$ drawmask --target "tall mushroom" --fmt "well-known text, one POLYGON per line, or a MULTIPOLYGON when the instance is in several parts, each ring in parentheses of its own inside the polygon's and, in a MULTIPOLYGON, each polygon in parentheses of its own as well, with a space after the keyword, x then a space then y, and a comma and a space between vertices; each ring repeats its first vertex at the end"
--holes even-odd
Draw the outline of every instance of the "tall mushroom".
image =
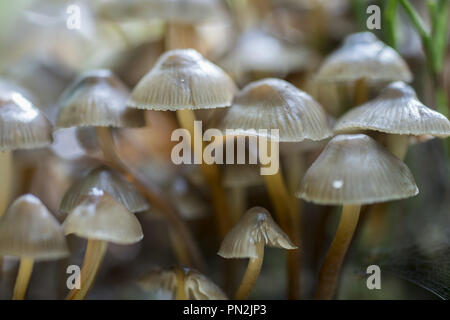
POLYGON ((342 264, 358 223, 361 205, 406 198, 411 197, 418 194, 418 189, 411 173, 405 164, 393 155, 384 149, 371 138, 362 134, 353 135, 338 135, 331 140, 317 159, 307 171, 299 186, 297 196, 305 200, 319 204, 332 205, 343 205, 341 218, 336 234, 320 270, 316 299, 329 299, 333 298, 342 264))
POLYGON ((44 261, 61 259, 69 255, 64 235, 61 227, 55 218, 38 198, 30 194, 26 194, 21 196, 15 200, 0 219, 0 256, 11 256, 20 257, 20 263, 13 294, 13 299, 18 300, 24 299, 35 261, 44 261))
MULTIPOLYGON (((225 132, 228 129, 233 129, 236 135, 253 136, 274 141, 275 137, 271 136, 271 129, 279 129, 278 138, 280 142, 299 142, 307 139, 316 141, 325 139, 331 136, 331 131, 328 126, 327 117, 322 107, 309 95, 283 80, 272 78, 268 78, 258 81, 252 82, 242 89, 236 96, 231 107, 223 114, 219 112, 214 113, 208 126, 217 128, 225 132)), ((275 174, 264 175, 265 183, 278 220, 283 230, 289 235, 297 246, 300 232, 294 227, 299 226, 300 215, 294 204, 294 195, 290 195, 286 186, 280 167, 275 174)), ((298 298, 299 290, 299 279, 298 275, 300 261, 297 253, 292 252, 288 254, 288 269, 290 298, 298 298)))
POLYGON ((382 42, 372 32, 361 32, 353 34, 347 36, 340 48, 333 52, 325 59, 316 75, 315 80, 323 82, 349 82, 354 83, 354 90, 355 94, 354 105, 360 104, 366 101, 368 95, 367 91, 368 81, 377 82, 401 81, 410 82, 413 77, 406 63, 396 51, 382 42))
POLYGON ((0 86, 0 175, 3 181, 0 190, 0 214, 1 216, 8 205, 11 191, 13 164, 11 151, 19 149, 31 149, 44 147, 49 145, 53 142, 52 131, 52 126, 50 122, 33 104, 29 99, 25 97, 23 92, 13 86, 9 85, 1 81, 0 86))
POLYGON ((298 249, 290 240, 288 236, 281 229, 272 218, 270 214, 266 209, 259 207, 254 207, 247 211, 230 231, 222 242, 218 254, 224 258, 228 259, 233 258, 249 258, 247 269, 239 287, 235 295, 236 300, 247 299, 259 275, 262 266, 264 255, 264 248, 266 245, 289 250, 298 249))
MULTIPOLYGON (((140 81, 133 90, 130 98, 127 104, 132 107, 141 109, 165 111, 176 111, 178 120, 181 126, 189 131, 192 139, 200 134, 194 127, 195 115, 194 110, 229 107, 236 89, 235 85, 230 77, 221 69, 207 60, 199 53, 191 49, 184 50, 174 50, 164 53, 158 60, 156 64, 140 81)), ((202 171, 211 189, 211 194, 221 236, 225 235, 230 226, 225 193, 220 182, 220 173, 216 165, 207 165, 202 161, 202 171)), ((195 144, 191 144, 196 159, 203 159, 203 148, 193 148, 195 144)))
POLYGON ((66 235, 73 234, 88 240, 83 264, 80 276, 81 285, 79 289, 75 288, 70 291, 66 299, 71 300, 77 300, 84 299, 93 285, 107 248, 108 242, 125 245, 139 242, 143 237, 141 225, 137 219, 126 207, 102 190, 93 187, 90 193, 82 197, 77 205, 69 214, 63 224, 63 228, 66 235))

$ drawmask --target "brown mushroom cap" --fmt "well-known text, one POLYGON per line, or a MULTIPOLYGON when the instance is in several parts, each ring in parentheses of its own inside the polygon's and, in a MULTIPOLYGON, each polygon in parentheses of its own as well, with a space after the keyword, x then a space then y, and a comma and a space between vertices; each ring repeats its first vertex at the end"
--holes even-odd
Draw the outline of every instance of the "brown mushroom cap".
POLYGON ((230 106, 236 89, 235 85, 231 78, 221 69, 207 60, 199 53, 192 49, 186 49, 182 50, 174 50, 164 53, 158 60, 152 70, 143 77, 133 90, 127 105, 136 108, 154 110, 169 110, 174 111, 184 109, 206 109, 230 106))
POLYGON ((141 111, 126 107, 126 101, 129 95, 129 91, 126 87, 111 71, 102 69, 100 70, 92 70, 84 73, 77 77, 71 85, 65 90, 60 99, 59 104, 59 112, 56 124, 58 128, 93 126, 130 127, 141 127, 145 125, 145 118, 141 111))
POLYGON ((259 207, 255 207, 250 209, 242 216, 238 222, 229 232, 223 240, 218 254, 225 258, 259 258, 257 252, 257 245, 260 241, 264 241, 265 245, 272 247, 287 249, 296 249, 297 247, 291 242, 289 238, 275 222, 272 218, 270 214, 266 209, 259 207))
POLYGON ((335 51, 324 61, 317 74, 316 79, 322 81, 354 81, 363 78, 373 81, 396 81, 398 80, 408 82, 412 81, 412 75, 406 63, 394 49, 386 45, 381 41, 371 32, 361 32, 347 36, 344 41, 341 47, 335 51))
POLYGON ((118 244, 132 244, 140 241, 143 237, 142 229, 140 224, 135 215, 128 211, 124 206, 102 190, 94 188, 89 194, 83 196, 78 204, 69 214, 63 224, 63 228, 66 235, 71 234, 75 234, 79 237, 106 241, 118 244))
POLYGON ((326 114, 322 107, 310 96, 286 81, 273 78, 269 78, 250 83, 239 92, 234 99, 232 107, 222 113, 217 111, 212 118, 209 127, 216 127, 225 132, 226 129, 234 129, 236 134, 243 135, 254 135, 270 138, 270 130, 265 134, 259 130, 279 129, 279 141, 284 142, 297 142, 305 139, 316 140, 321 140, 331 136, 326 114))
POLYGON ((85 176, 81 179, 73 184, 65 194, 61 202, 60 210, 65 213, 69 213, 78 203, 83 195, 89 193, 91 189, 96 188, 104 191, 109 194, 115 199, 125 206, 130 212, 138 212, 147 210, 149 208, 149 204, 134 186, 130 183, 118 172, 104 166, 100 166, 92 170, 85 176))
POLYGON ((307 171, 300 184, 296 196, 305 200, 320 204, 338 205, 343 204, 367 204, 411 197, 419 193, 413 177, 407 166, 393 155, 384 149, 371 138, 362 134, 353 135, 338 135, 331 140, 317 159, 307 171))
POLYGON ((66 257, 69 253, 64 235, 61 227, 55 218, 38 198, 30 194, 26 194, 16 199, 6 211, 4 215, 0 218, 0 256, 14 256, 31 258, 37 260, 54 260, 66 257))
POLYGON ((450 121, 443 115, 427 107, 419 101, 413 88, 403 82, 395 82, 390 84, 382 90, 378 97, 358 107, 352 109, 345 114, 336 122, 334 130, 338 133, 356 130, 374 130, 394 134, 403 134, 419 136, 424 135, 431 135, 439 137, 445 137, 450 136, 450 121))
POLYGON ((10 90, 11 88, 7 86, 0 86, 0 151, 22 149, 28 149, 44 147, 49 145, 53 142, 52 131, 52 126, 49 120, 33 104, 18 91, 10 90))

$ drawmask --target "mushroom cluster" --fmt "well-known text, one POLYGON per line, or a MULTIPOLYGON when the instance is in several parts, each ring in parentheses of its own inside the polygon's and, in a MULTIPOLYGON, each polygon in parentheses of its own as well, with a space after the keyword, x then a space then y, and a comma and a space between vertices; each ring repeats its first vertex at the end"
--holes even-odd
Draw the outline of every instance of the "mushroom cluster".
POLYGON ((61 18, 51 17, 63 7, 45 0, 24 9, 13 28, 7 29, 8 21, 0 23, 0 53, 0 265, 0 298, 39 299, 49 296, 70 300, 105 298, 212 300, 261 298, 280 299, 332 299, 358 296, 357 285, 343 275, 347 265, 372 261, 374 249, 397 245, 392 236, 401 237, 423 249, 430 239, 422 239, 429 227, 441 230, 433 239, 444 238, 448 232, 450 147, 448 41, 445 29, 450 10, 449 0, 429 1, 431 28, 427 28, 409 0, 391 1, 383 8, 385 32, 354 31, 367 12, 344 1, 268 1, 170 0, 82 2, 83 27, 70 17, 62 31, 61 18), (397 23, 407 30, 406 18, 412 21, 423 43, 415 48, 409 34, 398 37, 397 23), (394 216, 409 222, 412 228, 393 222, 394 216), (395 22, 400 7, 407 15, 395 22), (46 282, 42 290, 34 281, 46 282), (244 272, 243 259, 249 259, 244 272))

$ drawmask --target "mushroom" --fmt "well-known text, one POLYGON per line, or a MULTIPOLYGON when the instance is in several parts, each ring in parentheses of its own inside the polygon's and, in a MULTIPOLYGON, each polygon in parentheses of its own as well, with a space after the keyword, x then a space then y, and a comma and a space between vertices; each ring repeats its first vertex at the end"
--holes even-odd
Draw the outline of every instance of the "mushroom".
POLYGON ((139 284, 144 290, 149 291, 159 290, 168 291, 177 300, 226 300, 228 299, 224 292, 214 283, 204 275, 193 269, 182 267, 174 267, 167 269, 158 269, 151 272, 140 279, 139 284))
POLYGON ((66 214, 72 211, 77 205, 82 197, 90 192, 94 188, 101 190, 107 193, 127 208, 131 212, 139 212, 147 210, 149 208, 149 204, 134 186, 134 185, 128 182, 119 172, 102 165, 89 171, 86 175, 74 183, 66 192, 60 204, 60 210, 66 214))
POLYGON ((419 193, 413 177, 407 166, 400 160, 377 144, 372 138, 362 134, 354 135, 338 135, 331 140, 317 159, 307 171, 301 182, 296 195, 305 200, 319 204, 332 205, 343 205, 341 218, 336 234, 320 270, 318 287, 315 298, 322 299, 331 299, 334 294, 342 263, 358 223, 361 205, 381 202, 412 197, 419 193))
POLYGON ((13 300, 20 300, 24 299, 35 261, 44 261, 61 259, 69 255, 65 238, 60 225, 54 217, 37 197, 30 194, 26 194, 21 196, 15 200, 0 219, 0 256, 13 256, 20 257, 20 264, 14 289, 13 300))
POLYGON ((44 147, 49 145, 53 142, 52 131, 52 126, 50 122, 30 100, 24 96, 24 91, 2 80, 0 83, 0 174, 3 186, 0 189, 0 217, 8 205, 10 196, 12 183, 13 161, 11 151, 19 149, 32 149, 44 147))
POLYGON ((341 47, 329 55, 320 67, 315 79, 322 82, 351 82, 355 83, 355 105, 361 104, 367 100, 367 81, 383 82, 384 81, 401 81, 410 82, 413 77, 406 63, 394 49, 386 45, 381 41, 371 32, 361 32, 349 35, 346 37, 341 47))
MULTIPOLYGON (((199 53, 192 49, 168 51, 161 56, 152 70, 143 77, 133 90, 130 98, 127 104, 132 107, 141 109, 167 111, 176 111, 178 120, 181 126, 189 131, 192 138, 199 133, 194 133, 194 127, 195 115, 193 110, 225 107, 230 106, 236 89, 235 85, 230 77, 221 69, 207 60, 199 53)), ((225 193, 220 182, 220 173, 216 165, 208 165, 202 161, 202 171, 211 189, 211 193, 221 235, 224 236, 229 228, 228 213, 225 193)), ((203 159, 203 147, 194 149, 195 159, 203 159)))
MULTIPOLYGON (((299 142, 307 139, 316 141, 325 139, 331 136, 331 130, 329 129, 327 117, 322 107, 309 95, 283 80, 272 78, 269 78, 253 82, 242 89, 236 96, 231 107, 223 114, 217 112, 212 115, 209 127, 216 127, 221 130, 234 129, 234 135, 256 136, 260 138, 272 140, 276 137, 271 136, 271 129, 279 129, 279 134, 278 138, 280 142, 299 142)), ((298 244, 299 230, 293 230, 299 225, 300 215, 294 202, 294 197, 288 191, 280 167, 275 174, 264 175, 265 183, 278 220, 283 230, 291 237, 295 244, 298 244)), ((287 257, 292 262, 288 263, 289 273, 290 297, 295 297, 299 294, 298 285, 299 260, 296 252, 290 252, 287 257)))
POLYGON ((429 108, 419 101, 413 88, 403 82, 398 81, 390 84, 380 92, 376 98, 360 106, 349 111, 340 118, 335 124, 334 131, 338 133, 366 130, 372 130, 382 132, 388 134, 387 139, 387 144, 388 150, 398 157, 402 161, 406 154, 408 146, 408 141, 410 136, 433 136, 443 138, 450 136, 450 121, 442 114, 429 108))
POLYGON ((125 245, 139 242, 143 237, 142 229, 140 224, 136 217, 124 206, 110 195, 102 190, 93 187, 90 193, 82 197, 77 205, 69 214, 63 224, 63 228, 66 235, 73 234, 88 240, 83 264, 80 276, 81 285, 79 289, 73 288, 65 299, 69 300, 80 300, 85 298, 92 286, 107 249, 108 242, 125 245))
POLYGON ((235 258, 249 258, 247 269, 235 296, 237 300, 247 299, 259 275, 263 261, 265 245, 289 250, 298 248, 290 241, 289 238, 274 221, 269 213, 266 209, 259 207, 253 207, 247 211, 230 231, 222 242, 218 254, 224 258, 228 259, 235 258))

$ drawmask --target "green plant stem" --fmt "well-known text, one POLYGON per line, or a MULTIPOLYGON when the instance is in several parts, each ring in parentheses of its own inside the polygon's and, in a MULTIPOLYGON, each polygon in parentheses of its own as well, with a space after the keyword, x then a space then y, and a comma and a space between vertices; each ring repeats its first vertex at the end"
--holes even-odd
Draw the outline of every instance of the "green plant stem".
POLYGON ((387 0, 384 8, 383 17, 385 27, 384 32, 387 44, 395 49, 397 48, 397 14, 398 0, 387 0))

